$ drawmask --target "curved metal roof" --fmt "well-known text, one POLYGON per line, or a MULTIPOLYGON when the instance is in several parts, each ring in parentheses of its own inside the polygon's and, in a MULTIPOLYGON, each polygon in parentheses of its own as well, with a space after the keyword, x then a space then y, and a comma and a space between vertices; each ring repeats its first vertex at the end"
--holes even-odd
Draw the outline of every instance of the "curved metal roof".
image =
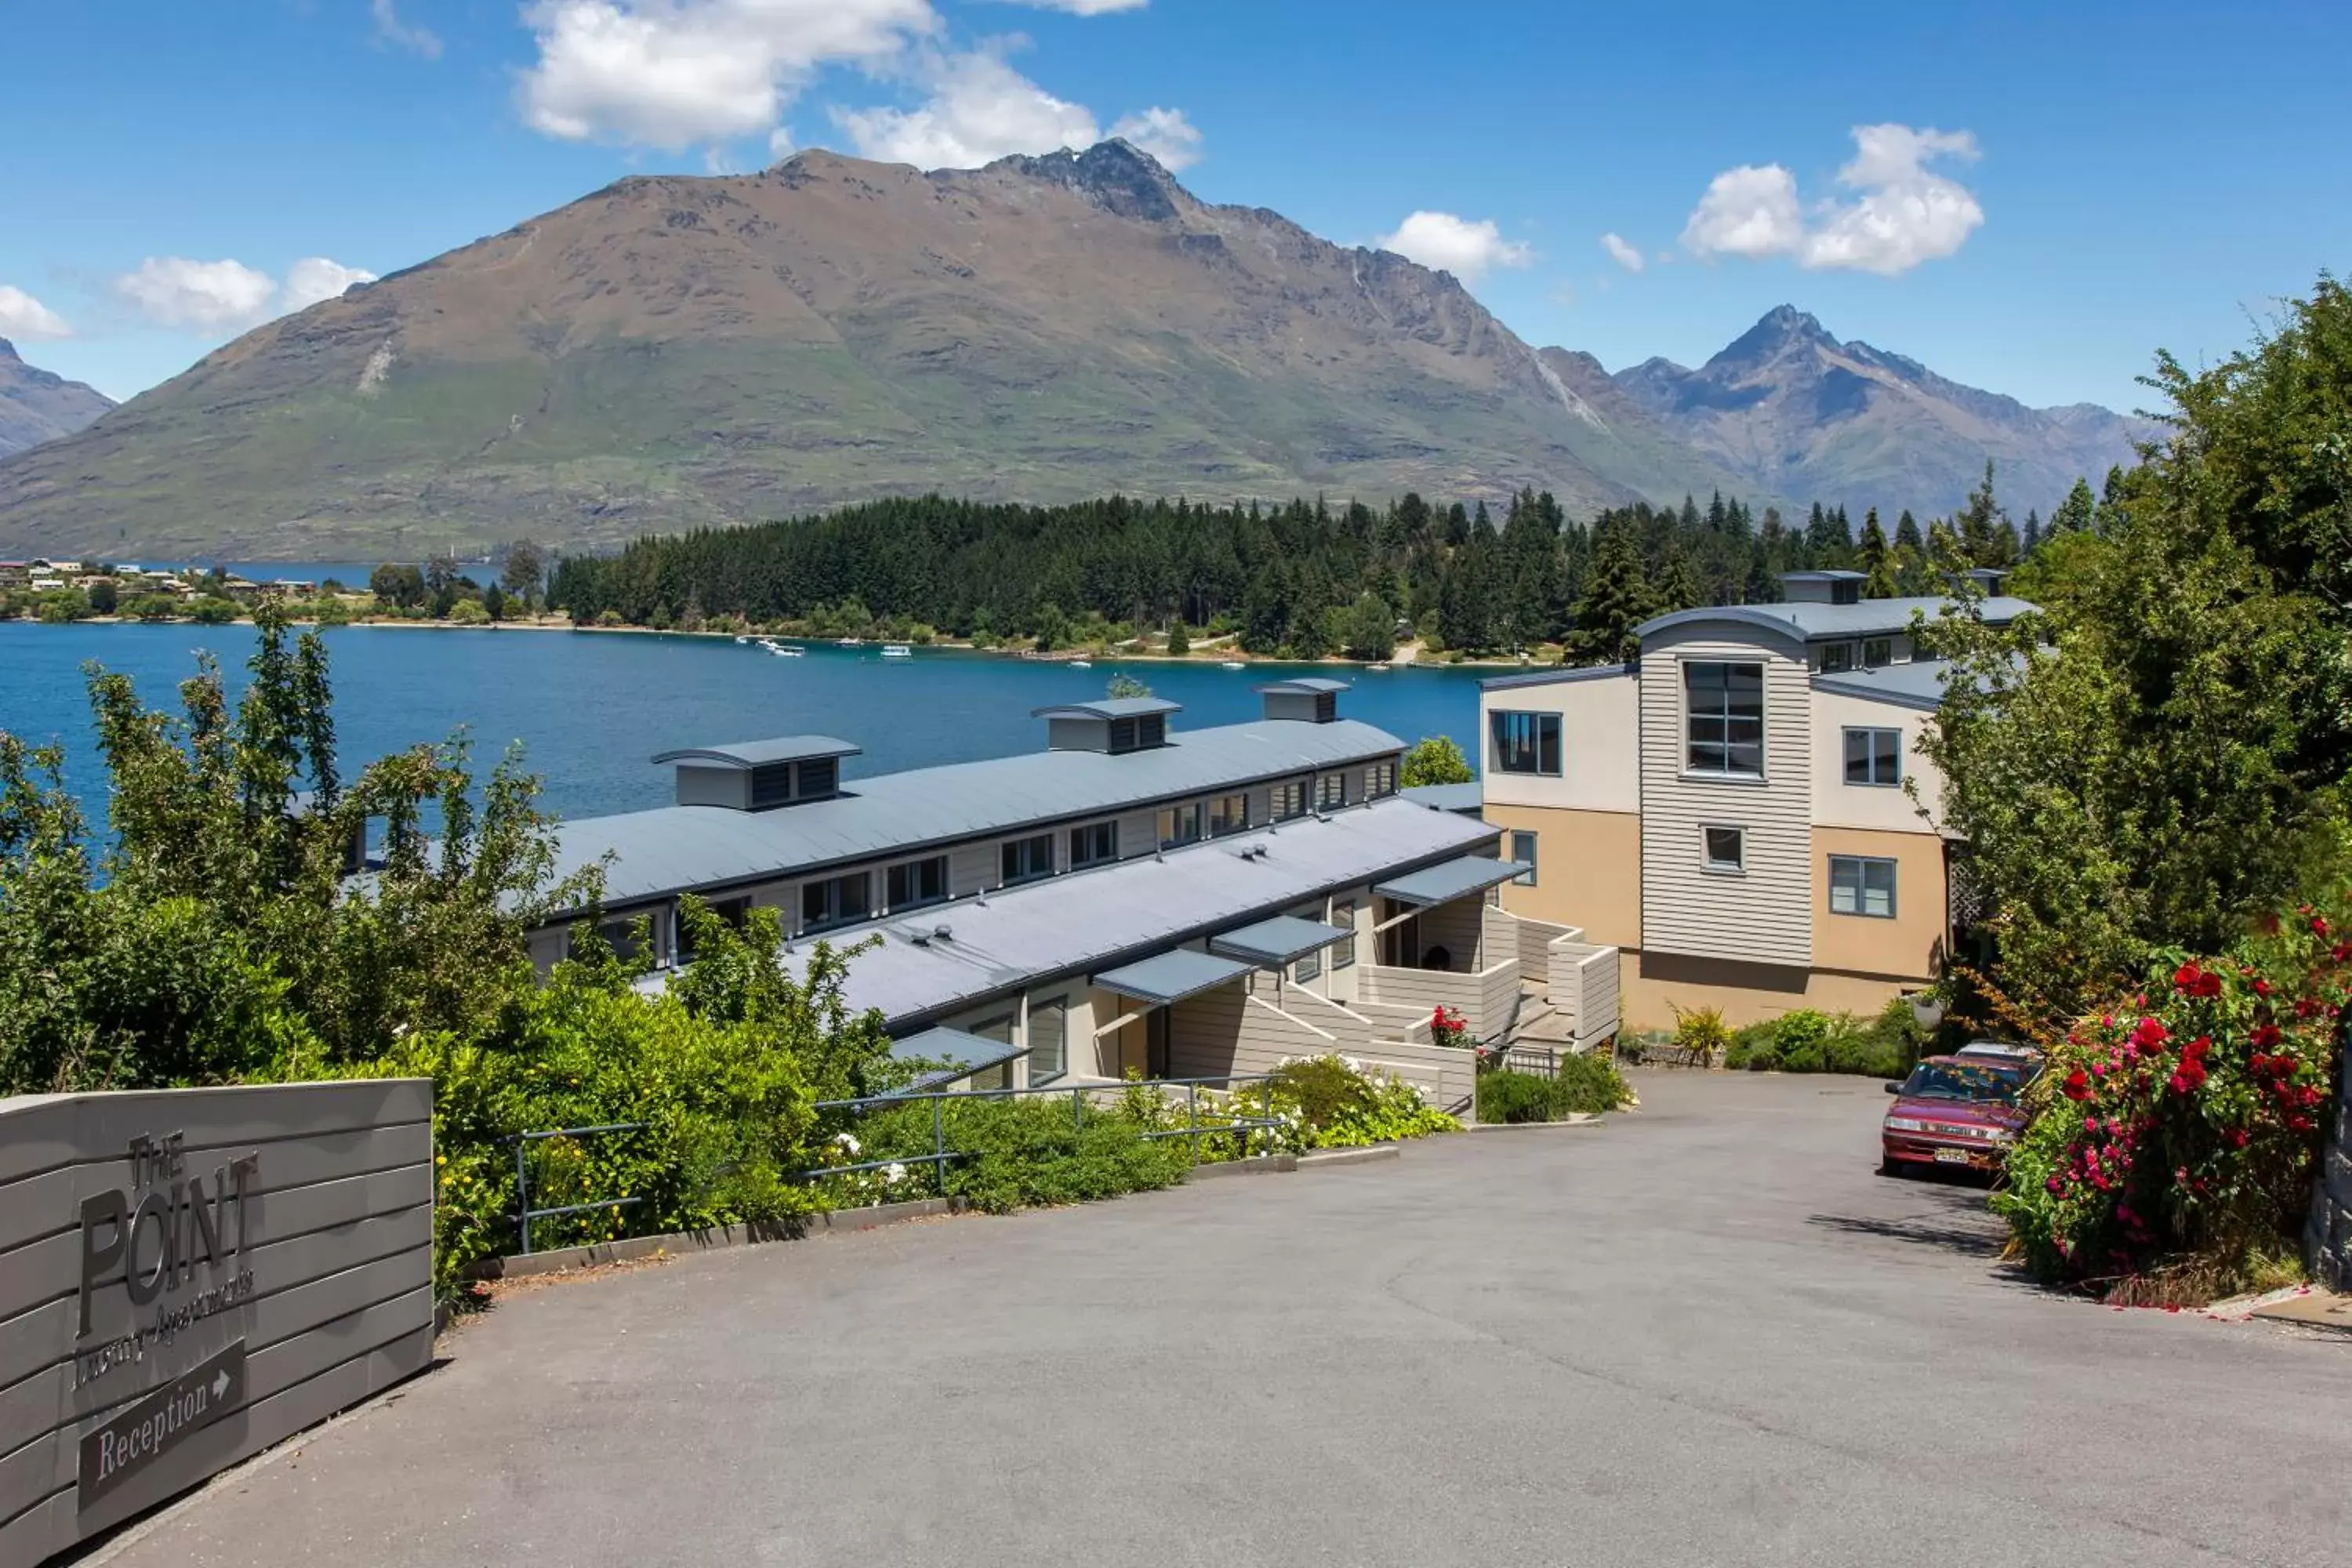
POLYGON ((651 761, 656 765, 689 761, 742 769, 793 761, 862 754, 862 746, 835 738, 820 735, 799 735, 706 747, 678 749, 656 755, 651 761))
POLYGON ((1276 693, 1318 695, 1344 691, 1350 689, 1351 683, 1335 679, 1323 677, 1307 677, 1285 679, 1259 685, 1253 689, 1259 694, 1276 693))
POLYGON ((1032 718, 1082 718, 1108 720, 1170 713, 1181 710, 1181 705, 1171 700, 1150 696, 1141 696, 1060 704, 1033 710, 1032 718))

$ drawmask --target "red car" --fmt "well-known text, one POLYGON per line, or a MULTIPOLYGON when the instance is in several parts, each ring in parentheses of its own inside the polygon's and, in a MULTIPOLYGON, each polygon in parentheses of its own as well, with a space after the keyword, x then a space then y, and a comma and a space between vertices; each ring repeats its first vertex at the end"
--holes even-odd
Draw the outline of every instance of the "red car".
POLYGON ((1882 1124, 1882 1174, 1893 1175, 1925 1167, 1946 1166, 1989 1173, 2000 1170, 2009 1148, 2028 1119, 2016 1103, 2028 1074, 2017 1064, 1991 1058, 1950 1057, 1923 1058, 1902 1084, 1888 1083, 1887 1092, 1896 1096, 1882 1124))

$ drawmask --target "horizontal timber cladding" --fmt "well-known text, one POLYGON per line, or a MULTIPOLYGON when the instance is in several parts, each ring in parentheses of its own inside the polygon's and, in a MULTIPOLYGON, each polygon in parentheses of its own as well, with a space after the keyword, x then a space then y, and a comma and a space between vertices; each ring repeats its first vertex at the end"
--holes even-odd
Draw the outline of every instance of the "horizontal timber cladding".
POLYGON ((0 1099, 0 1568, 26 1568, 417 1371, 431 1358, 434 1170, 430 1083, 404 1079, 0 1099))
POLYGON ((1812 961, 1811 689, 1805 666, 1793 645, 1732 643, 1696 627, 1694 636, 1664 635, 1644 647, 1641 670, 1642 820, 1642 950, 1770 964, 1809 966, 1812 961), (1763 768, 1761 777, 1711 776, 1687 769, 1684 667, 1693 661, 1760 664, 1764 674, 1763 768), (1708 868, 1702 835, 1707 826, 1739 829, 1744 864, 1737 872, 1708 868))

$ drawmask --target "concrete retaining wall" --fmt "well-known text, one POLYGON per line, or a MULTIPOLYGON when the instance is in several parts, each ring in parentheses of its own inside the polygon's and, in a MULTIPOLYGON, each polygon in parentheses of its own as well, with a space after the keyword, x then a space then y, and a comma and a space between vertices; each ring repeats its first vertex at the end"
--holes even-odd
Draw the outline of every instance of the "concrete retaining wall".
POLYGON ((431 1357, 434 1175, 430 1084, 420 1079, 0 1100, 0 1568, 26 1568, 425 1367, 431 1357))
POLYGON ((2305 1237, 2307 1258, 2315 1281, 2338 1292, 2352 1292, 2352 1046, 2347 1047, 2339 1075, 2342 1095, 2316 1181, 2305 1237))

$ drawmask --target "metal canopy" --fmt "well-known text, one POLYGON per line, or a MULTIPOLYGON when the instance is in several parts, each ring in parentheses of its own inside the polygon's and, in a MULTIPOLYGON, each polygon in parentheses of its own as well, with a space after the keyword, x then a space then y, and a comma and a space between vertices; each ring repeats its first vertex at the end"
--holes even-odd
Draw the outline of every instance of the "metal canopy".
POLYGON ((1372 892, 1399 902, 1426 907, 1446 903, 1486 889, 1530 872, 1534 868, 1525 864, 1473 855, 1439 864, 1375 886, 1372 892))
POLYGON ((953 1070, 932 1072, 910 1085, 905 1092, 914 1092, 955 1081, 1027 1055, 1028 1049, 955 1028, 940 1026, 889 1042, 889 1055, 898 1060, 921 1060, 950 1064, 953 1070))
POLYGON ((1283 965, 1350 938, 1353 931, 1297 917, 1279 916, 1212 938, 1211 952, 1253 961, 1263 967, 1283 965))
POLYGON ((1171 1005, 1227 984, 1252 972, 1255 964, 1191 950, 1176 949, 1094 976, 1094 984, 1103 989, 1158 1005, 1171 1005))

